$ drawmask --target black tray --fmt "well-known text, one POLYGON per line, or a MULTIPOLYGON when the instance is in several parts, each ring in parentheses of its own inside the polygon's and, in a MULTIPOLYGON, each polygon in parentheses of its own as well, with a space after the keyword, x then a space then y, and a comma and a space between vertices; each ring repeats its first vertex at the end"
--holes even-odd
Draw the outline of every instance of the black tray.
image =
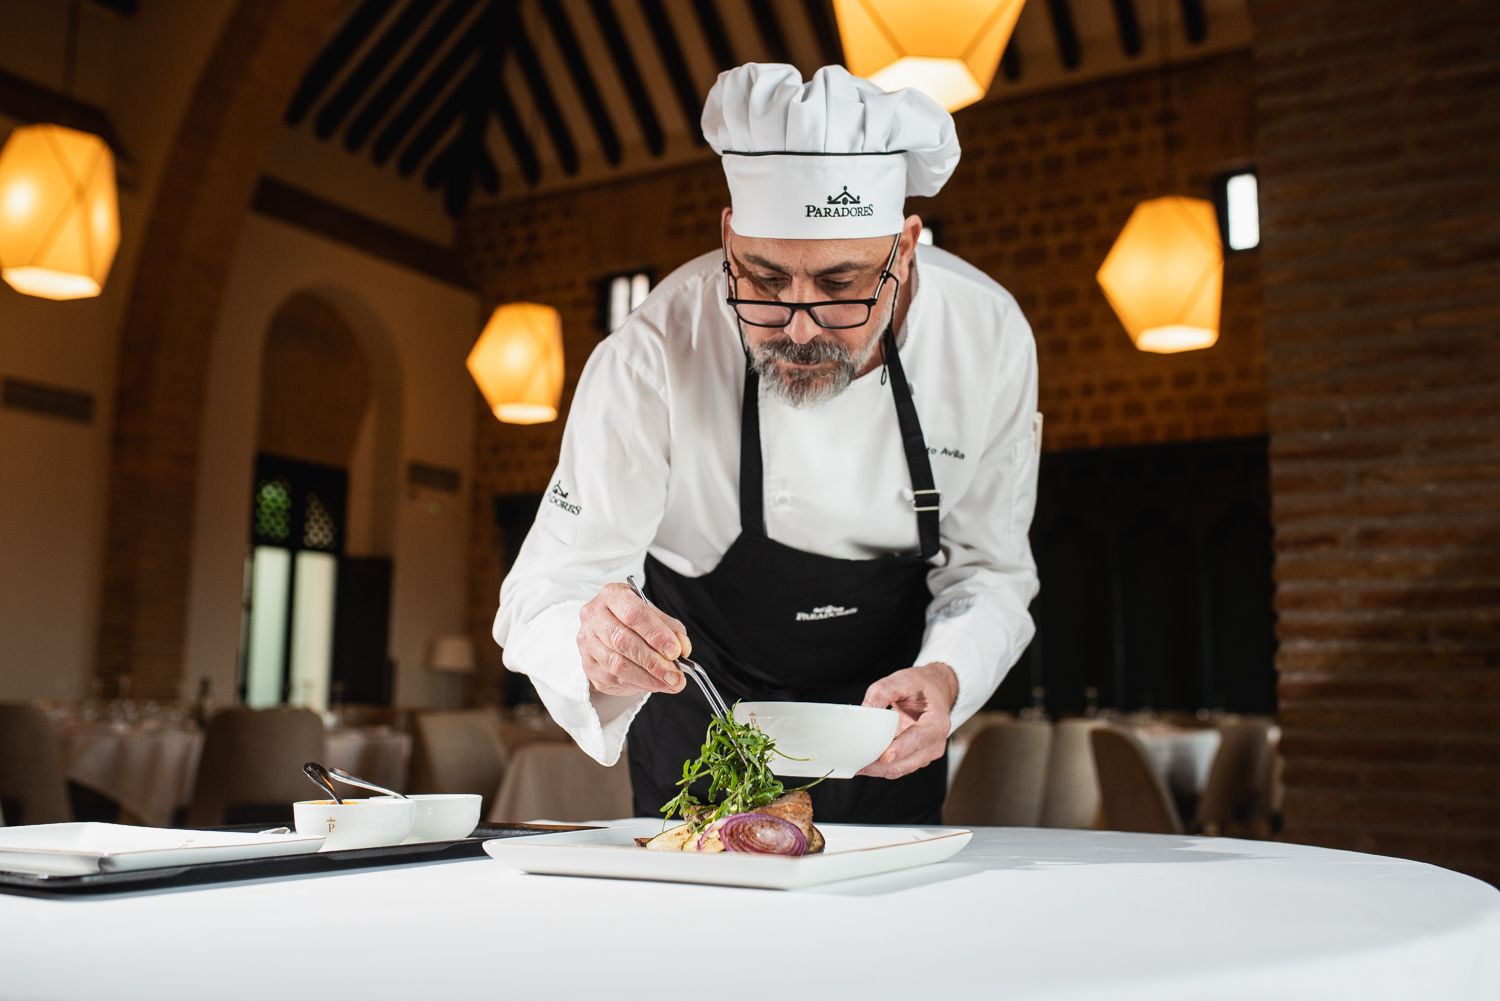
MULTIPOLYGON (((468 839, 219 862, 83 875, 40 875, 0 871, 0 893, 47 898, 64 898, 183 889, 262 879, 317 876, 365 869, 484 857, 483 841, 591 828, 581 826, 505 823, 480 825, 468 839)), ((263 824, 212 828, 216 830, 253 831, 265 829, 263 824)))

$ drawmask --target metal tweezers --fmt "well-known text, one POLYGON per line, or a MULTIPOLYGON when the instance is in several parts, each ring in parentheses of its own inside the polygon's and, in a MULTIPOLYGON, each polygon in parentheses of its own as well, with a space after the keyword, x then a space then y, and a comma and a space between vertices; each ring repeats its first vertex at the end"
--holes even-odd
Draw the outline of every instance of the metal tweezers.
MULTIPOLYGON (((675 662, 685 675, 693 680, 704 694, 712 713, 728 722, 733 722, 731 710, 713 683, 705 669, 694 661, 684 656, 678 656, 675 662)), ((656 607, 646 595, 637 583, 633 575, 627 575, 626 583, 638 597, 648 605, 656 607)), ((738 742, 734 737, 732 728, 726 728, 726 734, 747 766, 749 762, 738 742)))

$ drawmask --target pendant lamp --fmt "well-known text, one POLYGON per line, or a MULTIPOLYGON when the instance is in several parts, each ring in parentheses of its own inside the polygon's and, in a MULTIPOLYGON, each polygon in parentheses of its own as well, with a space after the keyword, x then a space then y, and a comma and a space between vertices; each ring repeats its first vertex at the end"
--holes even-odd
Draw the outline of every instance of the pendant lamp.
POLYGON ((506 423, 533 424, 555 420, 558 414, 564 374, 564 362, 561 321, 557 309, 536 303, 521 302, 504 304, 496 308, 470 352, 466 364, 496 418, 506 423))
MULTIPOLYGON (((1209 348, 1218 340, 1223 273, 1223 253, 1216 211, 1207 199, 1171 195, 1144 200, 1136 206, 1095 276, 1110 304, 1137 349, 1159 354, 1209 348)), ((1171 24, 1165 0, 1157 5, 1157 21, 1161 34, 1161 72, 1163 99, 1162 187, 1170 191, 1174 186, 1169 125, 1173 118, 1170 50, 1171 24)))
POLYGON ((1209 200, 1168 195, 1137 204, 1096 276, 1108 300, 1136 347, 1144 351, 1167 353, 1206 348, 1217 342, 1223 274, 1223 259, 1216 214, 1209 200))
POLYGON ((927 94, 952 112, 980 100, 988 89, 1026 0, 833 0, 847 69, 889 91, 910 87, 927 94))
POLYGON ((51 123, 17 127, 0 151, 0 277, 20 293, 63 301, 100 295, 114 258, 120 236, 113 154, 99 136, 51 123))

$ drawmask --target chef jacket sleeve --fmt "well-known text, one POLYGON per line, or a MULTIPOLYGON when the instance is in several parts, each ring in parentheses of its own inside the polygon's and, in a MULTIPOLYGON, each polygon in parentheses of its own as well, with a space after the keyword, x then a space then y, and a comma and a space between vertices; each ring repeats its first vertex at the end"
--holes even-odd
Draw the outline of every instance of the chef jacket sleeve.
POLYGON ((580 748, 602 764, 613 765, 619 758, 625 734, 647 696, 607 696, 591 690, 576 643, 580 609, 606 585, 642 573, 645 554, 663 516, 667 489, 669 453, 668 414, 659 341, 637 320, 602 341, 586 363, 567 419, 559 463, 531 528, 503 585, 493 633, 509 669, 528 676, 553 719, 570 733, 580 748))
POLYGON ((1028 323, 1012 300, 1000 320, 996 405, 974 479, 965 493, 941 513, 940 534, 946 562, 929 572, 928 583, 934 596, 928 607, 924 640, 916 664, 940 662, 950 665, 959 679, 959 693, 950 718, 954 730, 982 707, 1029 644, 1035 628, 1028 607, 1039 587, 1028 534, 1034 508, 1040 444, 1040 416, 1036 413, 1037 379, 1035 343, 1028 323))

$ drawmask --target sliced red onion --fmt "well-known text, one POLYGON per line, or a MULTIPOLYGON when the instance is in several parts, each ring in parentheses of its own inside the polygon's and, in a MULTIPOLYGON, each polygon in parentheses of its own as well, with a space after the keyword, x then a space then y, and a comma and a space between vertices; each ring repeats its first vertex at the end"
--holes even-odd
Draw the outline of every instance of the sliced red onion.
POLYGON ((767 814, 753 812, 733 815, 725 818, 717 826, 716 831, 726 851, 759 854, 790 856, 801 856, 807 852, 807 838, 796 825, 784 819, 767 814))

